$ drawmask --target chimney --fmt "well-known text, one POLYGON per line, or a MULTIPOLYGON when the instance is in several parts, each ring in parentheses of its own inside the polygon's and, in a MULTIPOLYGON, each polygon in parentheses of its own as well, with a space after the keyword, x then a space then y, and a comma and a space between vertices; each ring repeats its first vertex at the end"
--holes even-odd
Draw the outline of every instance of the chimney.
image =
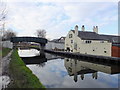
POLYGON ((95 26, 93 26, 93 32, 95 32, 95 26))
POLYGON ((93 26, 93 32, 98 33, 98 26, 94 27, 96 26, 93 26))
POLYGON ((96 26, 96 33, 98 33, 98 26, 96 26))
POLYGON ((82 27, 82 31, 85 31, 85 28, 83 24, 82 27))
POLYGON ((78 25, 76 25, 75 28, 75 34, 77 37, 78 33, 78 25))

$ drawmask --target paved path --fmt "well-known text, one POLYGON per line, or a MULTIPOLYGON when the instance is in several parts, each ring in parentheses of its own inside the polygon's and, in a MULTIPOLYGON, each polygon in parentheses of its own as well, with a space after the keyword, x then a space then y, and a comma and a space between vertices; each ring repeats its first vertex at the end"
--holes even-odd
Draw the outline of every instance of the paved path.
POLYGON ((9 63, 11 59, 10 57, 13 51, 14 50, 11 50, 8 55, 2 58, 2 75, 4 75, 8 74, 9 67, 9 63))
POLYGON ((2 58, 0 58, 0 90, 3 88, 7 87, 7 85, 8 85, 10 81, 9 74, 9 63, 11 59, 10 57, 13 51, 14 50, 10 51, 8 55, 2 58))

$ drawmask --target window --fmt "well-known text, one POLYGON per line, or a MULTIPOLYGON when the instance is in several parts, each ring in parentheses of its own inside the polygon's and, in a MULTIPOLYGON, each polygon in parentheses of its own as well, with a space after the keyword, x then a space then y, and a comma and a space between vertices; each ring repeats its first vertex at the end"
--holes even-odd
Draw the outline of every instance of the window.
POLYGON ((70 67, 68 67, 68 71, 71 72, 72 72, 72 68, 70 67))
POLYGON ((71 66, 72 68, 72 64, 71 62, 71 66))
POLYGON ((88 44, 92 42, 93 41, 85 41, 86 44, 88 44))
POLYGON ((74 49, 77 50, 77 43, 74 43, 74 49))
POLYGON ((87 52, 84 53, 87 54, 87 52))
POLYGON ((72 38, 72 34, 69 34, 69 38, 72 38))
POLYGON ((107 51, 104 51, 104 53, 107 53, 107 51))
POLYGON ((101 42, 100 40, 100 43, 104 43, 103 39, 101 42))
POLYGON ((70 59, 65 60, 68 62, 69 60, 70 59))
POLYGON ((71 40, 71 43, 73 43, 73 40, 71 40))
POLYGON ((68 46, 66 50, 69 52, 70 50, 70 48, 68 46))

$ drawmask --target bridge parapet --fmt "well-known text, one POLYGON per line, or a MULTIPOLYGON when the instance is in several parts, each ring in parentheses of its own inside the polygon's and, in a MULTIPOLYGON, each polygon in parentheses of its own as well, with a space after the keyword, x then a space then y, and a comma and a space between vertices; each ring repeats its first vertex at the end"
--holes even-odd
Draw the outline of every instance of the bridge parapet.
POLYGON ((42 44, 46 44, 47 43, 47 39, 43 38, 35 37, 12 37, 11 40, 11 42, 15 43, 22 42, 34 42, 42 44))

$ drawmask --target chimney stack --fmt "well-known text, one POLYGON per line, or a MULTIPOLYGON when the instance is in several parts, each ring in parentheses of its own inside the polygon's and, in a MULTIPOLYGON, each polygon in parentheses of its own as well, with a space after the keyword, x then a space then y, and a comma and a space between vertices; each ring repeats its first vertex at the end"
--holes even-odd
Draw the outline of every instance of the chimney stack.
POLYGON ((98 33, 98 26, 94 27, 96 26, 93 26, 93 32, 98 33))
POLYGON ((85 28, 83 24, 82 27, 82 31, 85 31, 85 28))
POLYGON ((78 25, 76 25, 75 28, 75 35, 78 35, 78 25))
POLYGON ((95 26, 93 26, 93 32, 95 32, 95 26))
POLYGON ((98 26, 96 26, 96 33, 98 33, 98 26))

